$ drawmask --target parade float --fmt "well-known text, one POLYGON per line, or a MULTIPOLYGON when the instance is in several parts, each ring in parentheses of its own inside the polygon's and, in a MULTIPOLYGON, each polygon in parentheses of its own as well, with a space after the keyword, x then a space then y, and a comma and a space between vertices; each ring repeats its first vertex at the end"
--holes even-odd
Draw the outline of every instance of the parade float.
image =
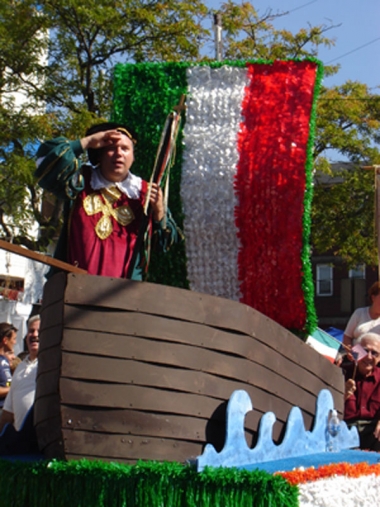
MULTIPOLYGON (((312 191, 312 152, 316 105, 322 70, 318 61, 310 59, 302 61, 258 62, 222 62, 200 65, 183 64, 120 64, 115 67, 113 120, 133 125, 138 134, 134 172, 148 179, 168 112, 185 96, 186 102, 169 159, 167 179, 170 184, 170 209, 184 233, 184 241, 159 258, 152 255, 147 282, 137 282, 63 271, 50 278, 44 290, 34 422, 40 453, 37 461, 2 462, 2 496, 14 505, 163 506, 234 506, 263 505, 281 506, 312 505, 318 494, 310 492, 317 479, 341 476, 361 475, 370 477, 377 492, 377 454, 346 450, 358 446, 358 434, 341 423, 338 435, 326 434, 328 417, 334 407, 342 417, 344 380, 339 369, 302 341, 316 326, 309 244, 312 191)), ((352 505, 362 505, 358 483, 351 495, 352 505)), ((337 505, 332 497, 320 505, 337 505)))

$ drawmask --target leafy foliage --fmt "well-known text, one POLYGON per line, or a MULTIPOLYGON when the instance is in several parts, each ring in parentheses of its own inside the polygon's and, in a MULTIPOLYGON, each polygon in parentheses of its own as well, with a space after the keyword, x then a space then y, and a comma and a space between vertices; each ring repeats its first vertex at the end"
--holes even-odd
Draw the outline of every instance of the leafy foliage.
POLYGON ((315 145, 315 155, 319 156, 331 148, 337 150, 344 156, 353 163, 375 163, 378 158, 378 148, 373 144, 379 141, 380 137, 380 96, 372 93, 365 84, 349 81, 342 85, 323 90, 319 101, 317 118, 318 136, 315 145))
POLYGON ((362 167, 380 164, 380 155, 378 145, 380 130, 380 97, 370 92, 365 84, 349 81, 343 85, 323 90, 319 101, 317 119, 317 135, 315 143, 316 169, 313 212, 312 241, 315 251, 321 253, 329 251, 341 256, 350 266, 363 263, 377 265, 376 232, 374 222, 374 170, 366 171, 362 167), (348 160, 344 168, 339 169, 339 164, 330 164, 326 156, 333 148, 348 160))
POLYGON ((91 112, 99 116, 108 116, 112 94, 112 67, 118 61, 142 61, 195 59, 199 57, 199 39, 206 36, 207 32, 201 25, 206 13, 206 7, 198 0, 192 2, 131 0, 91 0, 84 2, 80 0, 43 0, 41 4, 44 14, 49 20, 52 35, 49 42, 49 66, 47 70, 47 80, 49 84, 47 99, 49 104, 66 108, 73 112, 81 111, 84 105, 91 112))
MULTIPOLYGON (((270 8, 263 16, 259 16, 253 5, 249 2, 244 2, 237 4, 230 0, 221 7, 225 33, 225 49, 224 58, 229 59, 262 59, 266 60, 273 59, 280 59, 299 58, 307 56, 318 56, 318 47, 323 46, 332 47, 334 40, 326 37, 325 33, 335 27, 331 24, 304 28, 300 29, 298 33, 294 34, 286 30, 276 30, 273 24, 274 20, 288 13, 273 13, 270 8)), ((331 67, 329 71, 336 71, 337 67, 331 67)))
POLYGON ((342 169, 334 173, 333 184, 328 185, 323 177, 317 177, 314 192, 314 200, 319 204, 313 207, 312 214, 314 225, 312 229, 312 241, 315 253, 321 253, 330 252, 341 257, 350 267, 363 263, 370 265, 377 265, 377 255, 375 238, 374 209, 374 171, 365 171, 359 167, 351 169, 342 169))

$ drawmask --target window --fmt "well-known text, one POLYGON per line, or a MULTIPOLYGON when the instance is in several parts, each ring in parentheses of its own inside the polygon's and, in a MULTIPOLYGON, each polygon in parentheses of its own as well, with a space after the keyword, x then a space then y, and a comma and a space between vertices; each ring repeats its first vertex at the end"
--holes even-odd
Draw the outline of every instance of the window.
POLYGON ((349 278, 352 279, 365 279, 365 264, 362 264, 358 265, 354 268, 349 270, 349 278))
POLYGON ((317 284, 317 296, 331 296, 333 293, 333 267, 328 264, 319 264, 316 266, 317 284))

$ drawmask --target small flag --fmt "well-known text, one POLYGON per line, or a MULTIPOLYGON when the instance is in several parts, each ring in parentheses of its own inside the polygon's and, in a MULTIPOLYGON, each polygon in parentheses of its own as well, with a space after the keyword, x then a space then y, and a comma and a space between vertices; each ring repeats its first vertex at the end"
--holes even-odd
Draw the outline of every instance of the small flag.
POLYGON ((306 343, 329 360, 330 362, 334 363, 337 357, 339 350, 341 346, 341 342, 336 338, 330 335, 323 330, 318 327, 312 334, 307 337, 306 343))
POLYGON ((359 361, 368 355, 368 354, 364 348, 359 344, 357 344, 353 346, 351 352, 353 357, 356 362, 359 361))

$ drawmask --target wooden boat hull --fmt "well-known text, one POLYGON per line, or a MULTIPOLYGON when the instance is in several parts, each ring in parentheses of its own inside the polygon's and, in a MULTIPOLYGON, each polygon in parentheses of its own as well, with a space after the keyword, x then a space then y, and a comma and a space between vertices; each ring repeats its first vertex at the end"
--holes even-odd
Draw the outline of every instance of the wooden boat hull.
POLYGON ((298 338, 270 319, 246 305, 216 297, 161 285, 95 276, 58 273, 46 283, 43 302, 38 374, 34 418, 40 449, 47 458, 77 459, 82 457, 134 463, 137 459, 184 462, 201 454, 206 443, 212 443, 219 451, 224 444, 226 403, 234 390, 247 390, 255 409, 247 415, 245 425, 248 446, 254 445, 260 418, 266 412, 273 411, 277 419, 273 432, 274 441, 280 441, 290 409, 298 405, 303 413, 306 430, 311 428, 315 411, 315 401, 320 390, 326 388, 332 392, 336 408, 342 413, 343 403, 343 378, 339 370, 298 338))

